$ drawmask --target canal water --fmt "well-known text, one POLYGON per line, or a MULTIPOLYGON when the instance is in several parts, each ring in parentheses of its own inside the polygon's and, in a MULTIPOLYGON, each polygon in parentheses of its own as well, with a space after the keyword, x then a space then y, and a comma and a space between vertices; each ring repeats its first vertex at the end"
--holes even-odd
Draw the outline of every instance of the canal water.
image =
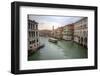
POLYGON ((46 44, 45 45, 45 46, 29 57, 28 58, 29 61, 34 60, 49 60, 64 59, 72 59, 87 58, 88 56, 88 49, 72 41, 68 41, 62 40, 58 41, 58 43, 53 43, 48 41, 49 38, 47 37, 40 37, 40 43, 46 44))

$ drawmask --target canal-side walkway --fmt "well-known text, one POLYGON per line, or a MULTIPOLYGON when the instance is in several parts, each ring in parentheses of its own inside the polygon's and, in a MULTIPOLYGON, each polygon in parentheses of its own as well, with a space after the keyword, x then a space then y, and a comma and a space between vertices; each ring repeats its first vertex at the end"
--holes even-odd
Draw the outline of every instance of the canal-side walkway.
POLYGON ((49 60, 64 59, 72 59, 87 58, 88 56, 88 49, 79 45, 78 44, 71 41, 67 41, 63 40, 58 41, 58 43, 53 43, 48 41, 49 38, 47 37, 40 37, 40 42, 44 44, 45 44, 45 46, 35 53, 28 58, 28 60, 49 60))

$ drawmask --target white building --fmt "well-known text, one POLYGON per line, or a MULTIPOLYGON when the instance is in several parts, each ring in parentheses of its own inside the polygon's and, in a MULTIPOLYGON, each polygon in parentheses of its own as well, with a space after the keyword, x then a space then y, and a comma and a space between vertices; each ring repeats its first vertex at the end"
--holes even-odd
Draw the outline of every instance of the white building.
POLYGON ((88 39, 88 21, 87 17, 85 17, 75 23, 74 24, 74 40, 75 42, 87 47, 88 41, 87 43, 88 39))
POLYGON ((74 26, 73 24, 67 24, 69 25, 65 25, 63 28, 63 33, 62 31, 63 35, 63 39, 66 40, 73 40, 73 38, 74 26))
POLYGON ((39 45, 39 34, 38 27, 38 23, 33 20, 33 21, 28 19, 28 51, 31 52, 35 51, 36 47, 37 49, 39 45))

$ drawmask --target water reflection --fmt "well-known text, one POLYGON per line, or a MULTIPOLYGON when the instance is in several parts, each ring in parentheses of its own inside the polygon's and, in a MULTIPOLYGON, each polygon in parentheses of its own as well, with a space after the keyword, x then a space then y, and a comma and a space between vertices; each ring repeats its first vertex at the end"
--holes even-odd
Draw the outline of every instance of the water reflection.
POLYGON ((67 41, 61 40, 57 42, 59 43, 54 43, 48 42, 48 37, 40 37, 40 42, 45 44, 45 47, 44 47, 38 51, 28 58, 28 60, 48 60, 63 59, 72 59, 87 58, 88 57, 88 53, 87 48, 85 48, 76 43, 75 43, 72 41, 67 41))

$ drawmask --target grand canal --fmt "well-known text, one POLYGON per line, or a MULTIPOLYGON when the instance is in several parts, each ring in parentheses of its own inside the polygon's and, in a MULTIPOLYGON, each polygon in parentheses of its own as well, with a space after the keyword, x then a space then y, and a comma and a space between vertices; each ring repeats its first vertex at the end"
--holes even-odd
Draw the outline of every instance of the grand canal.
POLYGON ((76 43, 75 43, 72 41, 59 40, 58 43, 53 43, 48 41, 49 38, 47 37, 40 37, 40 42, 44 44, 45 44, 45 46, 39 50, 29 57, 28 56, 28 60, 31 60, 29 61, 34 60, 49 60, 64 59, 72 59, 87 58, 88 56, 88 49, 76 43))

